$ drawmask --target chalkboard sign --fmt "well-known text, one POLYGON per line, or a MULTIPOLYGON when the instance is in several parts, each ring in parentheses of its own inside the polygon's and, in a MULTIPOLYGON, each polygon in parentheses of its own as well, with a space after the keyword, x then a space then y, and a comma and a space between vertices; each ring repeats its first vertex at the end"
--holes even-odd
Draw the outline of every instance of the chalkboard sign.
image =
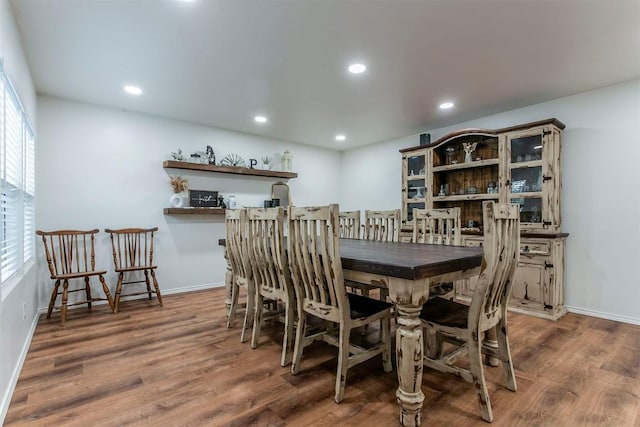
POLYGON ((218 207, 218 191, 193 190, 189 190, 189 205, 192 207, 218 207))

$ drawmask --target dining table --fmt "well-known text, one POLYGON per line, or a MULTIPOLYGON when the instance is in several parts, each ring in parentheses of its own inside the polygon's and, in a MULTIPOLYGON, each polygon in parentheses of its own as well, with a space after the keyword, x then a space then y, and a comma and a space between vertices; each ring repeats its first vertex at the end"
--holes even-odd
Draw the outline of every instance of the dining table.
MULTIPOLYGON (((396 346, 396 363, 398 379, 397 401, 400 406, 400 422, 402 426, 420 426, 422 409, 425 397, 422 391, 423 359, 423 332, 419 315, 423 305, 428 300, 430 288, 444 282, 452 282, 478 275, 483 257, 483 248, 471 247, 395 242, 384 242, 356 239, 340 239, 340 250, 344 279, 369 284, 388 289, 389 298, 395 303, 397 311, 396 346)), ((228 269, 226 278, 227 298, 230 303, 231 273, 228 269)), ((220 239, 219 244, 224 245, 226 239, 220 239)))

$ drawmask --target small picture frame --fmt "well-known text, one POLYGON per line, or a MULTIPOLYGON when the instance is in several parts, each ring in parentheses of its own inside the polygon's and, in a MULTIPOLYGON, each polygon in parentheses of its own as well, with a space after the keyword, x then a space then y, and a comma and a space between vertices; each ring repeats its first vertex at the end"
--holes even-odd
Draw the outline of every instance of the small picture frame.
POLYGON ((194 190, 189 190, 189 207, 218 207, 218 191, 194 190))

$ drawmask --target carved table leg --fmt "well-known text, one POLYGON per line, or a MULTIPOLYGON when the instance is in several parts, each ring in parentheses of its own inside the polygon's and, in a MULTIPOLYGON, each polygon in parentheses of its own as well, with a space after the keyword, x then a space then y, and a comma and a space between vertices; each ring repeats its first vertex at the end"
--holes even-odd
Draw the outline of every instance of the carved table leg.
POLYGON ((399 387, 396 393, 397 400, 401 407, 400 421, 402 426, 408 427, 419 426, 421 422, 421 410, 425 397, 421 390, 422 384, 423 362, 423 334, 420 319, 418 318, 421 308, 416 306, 402 304, 398 304, 397 308, 399 316, 396 337, 397 367, 399 387))
POLYGON ((232 284, 233 276, 230 262, 228 256, 227 252, 225 249, 224 257, 227 264, 227 267, 225 275, 225 301, 227 317, 228 318, 231 305, 232 297, 232 284))

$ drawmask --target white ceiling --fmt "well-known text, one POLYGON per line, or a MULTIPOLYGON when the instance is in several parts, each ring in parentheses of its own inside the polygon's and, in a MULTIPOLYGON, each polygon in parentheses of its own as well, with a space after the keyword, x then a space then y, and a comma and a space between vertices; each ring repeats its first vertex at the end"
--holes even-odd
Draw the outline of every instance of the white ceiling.
POLYGON ((481 116, 640 77, 640 1, 618 1, 452 0, 448 1, 362 0, 198 0, 188 3, 175 0, 11 0, 38 93, 46 94, 263 136, 341 150, 416 133, 481 116), (145 94, 137 98, 124 94, 122 86, 129 83, 141 85, 145 94), (355 61, 365 63, 369 68, 363 75, 350 75, 345 67, 355 61), (456 102, 454 110, 439 111, 438 104, 446 99, 456 102), (266 125, 257 125, 252 119, 258 113, 270 117, 266 125), (348 140, 341 144, 333 140, 336 133, 344 133, 348 140))

